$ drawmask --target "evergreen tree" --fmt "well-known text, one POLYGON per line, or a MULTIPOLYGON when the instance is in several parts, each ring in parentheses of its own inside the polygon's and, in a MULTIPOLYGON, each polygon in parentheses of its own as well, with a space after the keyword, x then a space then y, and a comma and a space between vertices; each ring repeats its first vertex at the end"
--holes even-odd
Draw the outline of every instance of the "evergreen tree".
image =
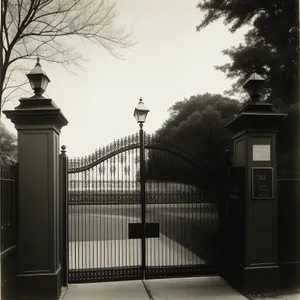
POLYGON ((241 90, 240 88, 251 70, 253 65, 257 66, 258 71, 266 80, 264 87, 266 97, 266 101, 273 103, 275 108, 289 113, 289 115, 283 123, 278 134, 278 151, 281 157, 287 157, 298 152, 299 122, 299 46, 299 21, 298 14, 299 12, 298 1, 294 0, 246 0, 242 1, 230 0, 202 0, 197 7, 206 14, 196 30, 201 30, 215 21, 224 18, 225 24, 229 26, 229 31, 234 32, 245 25, 251 25, 251 28, 245 36, 245 42, 229 49, 224 49, 224 54, 230 57, 231 62, 220 66, 216 66, 216 69, 225 73, 228 78, 236 80, 231 89, 227 92, 230 96, 241 90))

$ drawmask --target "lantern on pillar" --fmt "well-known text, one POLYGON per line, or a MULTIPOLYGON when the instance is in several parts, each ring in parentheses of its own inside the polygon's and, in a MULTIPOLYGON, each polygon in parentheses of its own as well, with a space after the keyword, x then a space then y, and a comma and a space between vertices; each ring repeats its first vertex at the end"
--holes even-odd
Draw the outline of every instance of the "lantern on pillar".
POLYGON ((26 75, 28 78, 31 86, 34 91, 36 97, 37 96, 42 96, 42 95, 46 89, 47 86, 50 81, 49 77, 47 75, 42 69, 39 60, 39 56, 37 59, 37 62, 35 66, 30 72, 30 73, 26 75))
POLYGON ((254 70, 252 74, 250 76, 246 81, 243 87, 249 95, 253 103, 254 102, 258 102, 260 94, 259 93, 263 84, 264 84, 265 80, 263 77, 258 74, 257 74, 255 70, 254 70))

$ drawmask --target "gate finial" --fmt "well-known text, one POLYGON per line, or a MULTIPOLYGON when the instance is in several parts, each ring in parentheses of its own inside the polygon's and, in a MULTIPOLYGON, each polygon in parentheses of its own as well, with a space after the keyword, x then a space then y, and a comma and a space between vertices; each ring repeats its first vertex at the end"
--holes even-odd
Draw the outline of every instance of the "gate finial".
POLYGON ((63 145, 61 147, 61 154, 66 154, 66 147, 67 146, 63 145))

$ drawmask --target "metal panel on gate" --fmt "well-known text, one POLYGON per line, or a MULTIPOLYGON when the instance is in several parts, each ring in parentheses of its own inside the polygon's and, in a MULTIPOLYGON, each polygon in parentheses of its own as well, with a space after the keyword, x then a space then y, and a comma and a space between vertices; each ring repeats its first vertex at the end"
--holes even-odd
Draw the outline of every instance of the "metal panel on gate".
POLYGON ((145 230, 145 237, 148 238, 155 238, 159 237, 159 223, 145 223, 145 227, 143 223, 129 223, 128 226, 128 238, 131 239, 141 239, 143 235, 143 231, 145 230))
MULTIPOLYGON (((159 224, 159 235, 156 239, 150 238, 146 239, 146 267, 145 278, 152 278, 190 276, 210 274, 216 274, 216 266, 218 259, 218 234, 219 226, 218 221, 219 211, 217 197, 213 190, 205 190, 199 186, 199 167, 181 150, 177 150, 173 142, 170 148, 157 147, 147 147, 146 152, 146 214, 146 223, 159 224)), ((157 140, 149 138, 149 144, 158 145, 157 140)))
POLYGON ((139 152, 137 148, 128 149, 128 144, 137 144, 138 134, 116 141, 106 147, 101 148, 91 155, 83 158, 70 160, 69 167, 69 189, 68 194, 69 216, 69 282, 93 282, 119 280, 141 279, 143 274, 141 268, 141 240, 128 239, 128 223, 137 224, 141 222, 140 188, 138 180, 139 160, 139 152))

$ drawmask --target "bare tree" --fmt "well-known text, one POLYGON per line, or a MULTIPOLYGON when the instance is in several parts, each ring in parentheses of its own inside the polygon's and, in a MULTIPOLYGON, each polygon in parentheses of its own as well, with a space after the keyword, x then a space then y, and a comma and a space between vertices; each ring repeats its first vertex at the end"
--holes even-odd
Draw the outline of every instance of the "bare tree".
POLYGON ((126 32, 124 28, 115 26, 115 20, 117 16, 115 9, 116 3, 109 3, 108 0, 1 0, 1 22, 0 26, 1 44, 0 110, 0 114, 4 104, 8 101, 25 93, 24 87, 27 83, 20 81, 20 72, 24 71, 21 63, 26 60, 34 58, 38 56, 44 60, 60 64, 66 67, 73 65, 80 66, 84 58, 72 45, 69 38, 70 37, 86 40, 106 49, 109 53, 120 58, 119 49, 128 48, 134 45, 131 34, 126 32))

